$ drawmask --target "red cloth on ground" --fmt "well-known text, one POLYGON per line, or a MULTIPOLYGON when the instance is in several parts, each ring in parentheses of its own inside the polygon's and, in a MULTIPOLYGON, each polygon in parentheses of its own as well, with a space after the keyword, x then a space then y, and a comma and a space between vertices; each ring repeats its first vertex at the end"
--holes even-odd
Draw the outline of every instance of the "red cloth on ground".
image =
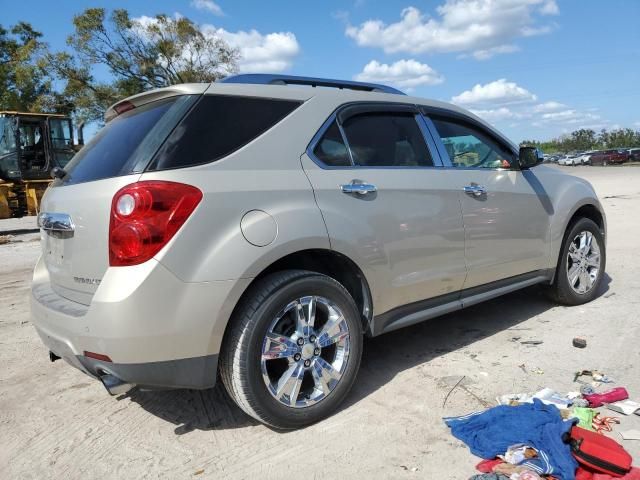
POLYGON ((612 480, 618 478, 621 480, 640 480, 640 468, 632 467, 631 471, 622 477, 614 477, 610 475, 606 474, 598 473, 593 473, 588 471, 580 466, 576 472, 576 480, 612 480))
POLYGON ((504 463, 504 460, 496 458, 497 459, 485 460, 482 461, 476 465, 476 469, 482 473, 490 473, 493 471, 493 467, 501 463, 504 463))

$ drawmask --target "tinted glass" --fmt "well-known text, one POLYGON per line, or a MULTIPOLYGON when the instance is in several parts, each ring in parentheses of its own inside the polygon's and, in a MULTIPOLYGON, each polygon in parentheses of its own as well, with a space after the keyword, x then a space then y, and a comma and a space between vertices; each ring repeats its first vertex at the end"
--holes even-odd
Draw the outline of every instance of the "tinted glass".
POLYGON ((448 153, 453 166, 464 168, 509 168, 515 160, 513 153, 503 147, 479 129, 463 124, 436 118, 431 118, 448 153))
POLYGON ((421 131, 413 115, 409 114, 381 113, 371 113, 354 116, 348 119, 343 126, 355 165, 374 167, 380 166, 391 167, 433 166, 433 161, 428 149, 421 131))
POLYGON ((323 136, 314 149, 315 156, 325 164, 329 166, 349 166, 351 165, 347 150, 341 134, 336 122, 334 120, 330 127, 325 132, 323 136))
POLYGON ((0 156, 2 156, 15 151, 16 149, 16 143, 14 131, 15 129, 15 123, 14 119, 5 117, 0 117, 0 156))
POLYGON ((224 157, 245 145, 276 124, 301 104, 297 101, 261 98, 214 95, 206 95, 201 98, 193 109, 174 130, 158 152, 149 169, 154 170, 183 167, 211 162, 224 157))
POLYGON ((141 171, 148 163, 162 142, 184 113, 184 109, 194 100, 192 96, 180 96, 147 104, 124 113, 114 118, 93 137, 73 158, 66 167, 67 174, 64 179, 65 184, 97 180, 141 171))

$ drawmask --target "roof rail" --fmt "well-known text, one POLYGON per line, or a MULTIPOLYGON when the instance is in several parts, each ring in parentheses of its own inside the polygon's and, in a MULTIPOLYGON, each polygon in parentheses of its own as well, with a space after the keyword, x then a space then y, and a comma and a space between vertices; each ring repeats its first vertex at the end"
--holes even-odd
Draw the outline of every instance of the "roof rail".
POLYGON ((352 81, 327 79, 321 78, 286 75, 262 74, 241 74, 227 77, 221 81, 227 83, 260 84, 283 85, 306 85, 314 87, 331 87, 336 88, 385 93, 405 95, 404 92, 388 86, 378 84, 352 81))

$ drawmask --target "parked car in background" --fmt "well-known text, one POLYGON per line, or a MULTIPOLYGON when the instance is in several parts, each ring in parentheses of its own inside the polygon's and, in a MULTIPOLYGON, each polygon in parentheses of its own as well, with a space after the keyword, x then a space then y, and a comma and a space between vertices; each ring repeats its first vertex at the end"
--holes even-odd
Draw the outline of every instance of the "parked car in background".
POLYGON ((592 154, 590 160, 592 165, 600 165, 605 166, 613 164, 621 164, 629 160, 629 155, 628 151, 621 149, 610 149, 592 154))
POLYGON ((559 165, 572 166, 574 166, 578 164, 578 163, 577 159, 579 155, 574 153, 575 154, 568 154, 561 158, 558 162, 559 165))
MULTIPOLYGON (((47 188, 39 216, 42 252, 34 271, 31 298, 33 324, 54 361, 61 358, 102 383, 111 394, 122 394, 133 387, 211 389, 219 378, 237 405, 253 418, 274 427, 289 429, 305 426, 331 414, 343 402, 357 377, 365 336, 377 336, 535 284, 543 285, 555 300, 566 305, 581 305, 597 297, 605 270, 606 215, 589 182, 541 164, 539 149, 517 146, 483 120, 457 106, 406 95, 383 85, 275 75, 241 75, 210 84, 184 84, 147 92, 122 100, 107 111, 105 125, 47 188)), ((78 401, 68 389, 66 402, 78 401)))
POLYGON ((576 161, 574 165, 589 165, 591 164, 590 160, 592 155, 596 153, 596 151, 587 151, 589 152, 585 152, 578 156, 575 160, 576 161))
POLYGON ((640 161, 640 147, 636 148, 634 148, 628 149, 628 154, 629 156, 628 161, 640 161))

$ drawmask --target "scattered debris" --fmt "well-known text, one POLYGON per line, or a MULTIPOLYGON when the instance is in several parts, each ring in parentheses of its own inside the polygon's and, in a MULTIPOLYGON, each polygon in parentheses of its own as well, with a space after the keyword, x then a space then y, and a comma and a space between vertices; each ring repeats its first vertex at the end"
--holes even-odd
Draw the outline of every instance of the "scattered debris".
POLYGON ((517 366, 525 373, 528 373, 526 369, 526 368, 525 364, 522 364, 520 365, 517 366))
POLYGON ((200 469, 193 473, 194 476, 201 475, 205 471, 204 469, 200 469))
POLYGON ((541 340, 529 340, 520 342, 522 345, 538 345, 543 344, 543 341, 541 340))
POLYGON ((533 370, 533 372, 539 375, 540 375, 544 374, 544 370, 541 369, 537 367, 537 368, 533 370))
MULTIPOLYGON (((590 376, 596 382, 606 383, 613 383, 613 379, 602 373, 595 370, 583 370, 575 373, 574 378, 574 382, 577 382, 580 377, 585 376, 590 376)), ((599 386, 599 383, 596 385, 594 386, 599 386)))
POLYGON ((586 348, 587 344, 587 343, 586 339, 579 337, 575 337, 572 342, 574 347, 579 348, 586 348))
POLYGON ((610 410, 627 415, 634 414, 640 415, 640 403, 627 399, 628 400, 617 401, 619 402, 610 403, 606 405, 610 410))
POLYGON ((633 430, 620 431, 619 433, 621 437, 625 440, 640 440, 640 430, 636 429, 631 429, 633 430))
POLYGON ((448 399, 451 394, 465 378, 466 376, 467 375, 463 375, 458 381, 451 389, 447 394, 443 402, 442 407, 444 408, 446 404, 448 399))
POLYGON ((11 239, 11 236, 9 235, 3 235, 1 236, 0 237, 0 245, 10 243, 11 239))

